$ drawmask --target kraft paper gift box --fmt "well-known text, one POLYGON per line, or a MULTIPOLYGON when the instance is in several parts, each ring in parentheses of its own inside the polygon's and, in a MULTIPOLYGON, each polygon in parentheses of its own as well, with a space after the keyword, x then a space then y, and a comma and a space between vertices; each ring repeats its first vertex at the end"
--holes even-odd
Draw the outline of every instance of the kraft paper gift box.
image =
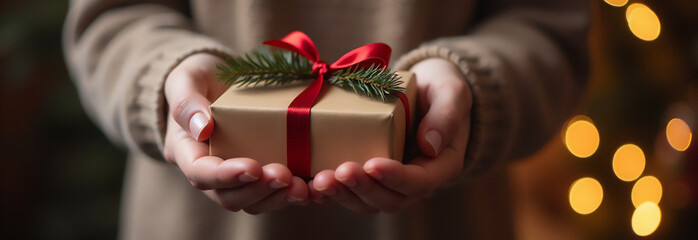
MULTIPOLYGON (((311 110, 310 171, 312 176, 325 169, 335 169, 344 162, 351 161, 362 164, 374 157, 384 157, 402 161, 406 135, 405 130, 405 111, 401 101, 395 98, 388 102, 383 102, 378 99, 368 97, 326 83, 320 95, 311 110)), ((286 164, 287 155, 286 120, 287 109, 292 100, 303 91, 312 80, 298 84, 279 86, 231 87, 210 106, 215 125, 210 141, 210 154, 225 159, 239 157, 247 157, 257 160, 262 166, 271 163, 286 164)), ((414 73, 409 72, 397 72, 403 82, 404 92, 409 102, 413 128, 417 91, 414 73)))

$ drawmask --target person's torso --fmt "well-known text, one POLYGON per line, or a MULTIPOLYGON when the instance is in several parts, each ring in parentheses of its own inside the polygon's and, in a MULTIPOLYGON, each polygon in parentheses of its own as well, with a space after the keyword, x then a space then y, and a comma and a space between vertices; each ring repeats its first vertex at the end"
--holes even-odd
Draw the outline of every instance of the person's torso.
POLYGON ((472 21, 476 1, 468 0, 368 0, 280 1, 234 0, 198 0, 191 3, 193 18, 198 30, 221 41, 239 53, 247 52, 266 40, 278 39, 295 30, 303 31, 310 36, 318 47, 321 58, 328 62, 333 61, 351 49, 373 42, 385 42, 393 48, 393 60, 426 41, 439 37, 456 35, 464 33, 472 21))

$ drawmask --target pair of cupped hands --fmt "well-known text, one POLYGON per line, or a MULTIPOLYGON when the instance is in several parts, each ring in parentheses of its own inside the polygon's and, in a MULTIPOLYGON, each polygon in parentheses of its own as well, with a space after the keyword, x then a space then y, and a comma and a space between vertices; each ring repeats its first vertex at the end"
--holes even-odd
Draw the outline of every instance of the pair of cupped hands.
POLYGON ((208 109, 209 105, 226 90, 226 86, 215 80, 217 71, 216 64, 224 62, 221 58, 207 53, 199 53, 187 57, 170 72, 165 81, 165 95, 169 107, 164 148, 164 156, 168 162, 179 167, 191 184, 224 208, 231 211, 244 211, 251 214, 256 214, 280 209, 290 205, 306 205, 311 203, 334 203, 359 213, 395 212, 431 194, 435 189, 458 176, 461 172, 470 129, 470 112, 472 97, 470 89, 455 65, 443 59, 430 58, 417 63, 410 70, 416 74, 419 101, 417 105, 419 116, 423 116, 416 134, 417 142, 422 154, 406 164, 386 158, 372 158, 362 165, 352 162, 343 163, 337 169, 321 171, 308 183, 293 175, 287 167, 281 164, 269 164, 262 166, 253 159, 243 157, 227 159, 209 155, 208 139, 214 128, 214 122, 208 109))

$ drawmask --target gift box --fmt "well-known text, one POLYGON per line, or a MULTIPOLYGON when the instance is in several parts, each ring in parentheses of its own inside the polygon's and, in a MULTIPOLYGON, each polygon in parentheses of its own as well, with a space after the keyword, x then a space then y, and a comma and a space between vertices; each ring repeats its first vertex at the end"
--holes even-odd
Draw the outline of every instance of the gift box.
MULTIPOLYGON (((405 107, 399 99, 395 98, 388 102, 383 102, 374 98, 363 96, 337 86, 325 85, 310 113, 310 175, 313 176, 324 169, 335 169, 344 162, 351 161, 361 164, 374 157, 381 157, 402 160, 406 136, 406 118, 413 118, 417 92, 414 73, 408 72, 397 72, 403 82, 404 93, 409 103, 411 116, 405 116, 405 107)), ((301 83, 278 86, 248 87, 231 87, 218 99, 210 107, 215 124, 214 132, 210 138, 210 154, 223 158, 248 157, 256 160, 261 164, 278 163, 287 165, 287 110, 290 104, 308 85, 310 81, 297 81, 301 83)))

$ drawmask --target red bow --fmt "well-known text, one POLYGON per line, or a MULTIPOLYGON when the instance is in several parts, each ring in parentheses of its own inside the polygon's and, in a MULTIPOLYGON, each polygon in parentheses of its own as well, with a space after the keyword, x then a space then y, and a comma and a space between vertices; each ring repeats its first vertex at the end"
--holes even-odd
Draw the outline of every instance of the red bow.
MULTIPOLYGON (((365 67, 375 66, 385 69, 390 59, 391 49, 388 45, 381 43, 372 43, 355 49, 347 53, 334 62, 328 67, 326 62, 321 60, 316 47, 312 40, 304 32, 295 31, 280 40, 270 40, 263 43, 264 44, 282 48, 295 52, 309 59, 313 64, 313 73, 318 76, 310 85, 291 102, 287 110, 287 165, 294 175, 310 178, 310 111, 322 89, 325 74, 331 74, 336 71, 354 66, 365 67)), ((406 97, 401 92, 398 96, 405 106, 408 130, 410 116, 406 97)))

